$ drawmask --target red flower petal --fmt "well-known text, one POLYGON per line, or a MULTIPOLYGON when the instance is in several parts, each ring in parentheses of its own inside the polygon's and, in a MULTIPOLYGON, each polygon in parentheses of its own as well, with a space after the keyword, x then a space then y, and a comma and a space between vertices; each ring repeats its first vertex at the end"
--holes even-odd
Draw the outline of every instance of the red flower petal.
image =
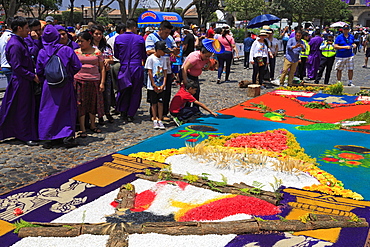
POLYGON ((177 132, 189 132, 186 130, 180 130, 177 132))
POLYGON ((176 137, 180 137, 182 135, 180 134, 171 134, 171 136, 176 137))
POLYGON ((21 211, 23 210, 19 208, 15 208, 13 211, 13 214, 17 216, 22 214, 25 212, 21 211))
POLYGON ((113 201, 109 204, 115 208, 120 204, 116 201, 113 201))
POLYGON ((195 133, 194 134, 190 134, 190 136, 195 137, 199 136, 199 134, 195 133))
POLYGON ((197 142, 199 140, 195 139, 188 139, 187 142, 197 142))

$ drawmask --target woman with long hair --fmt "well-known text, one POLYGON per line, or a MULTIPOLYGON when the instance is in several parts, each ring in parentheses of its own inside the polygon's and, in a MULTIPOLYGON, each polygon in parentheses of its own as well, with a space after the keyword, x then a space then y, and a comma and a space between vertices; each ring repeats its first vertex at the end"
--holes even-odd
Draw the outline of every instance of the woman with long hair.
POLYGON ((83 31, 77 35, 77 42, 81 48, 74 50, 82 64, 82 68, 75 76, 75 81, 77 94, 78 112, 80 127, 80 131, 79 136, 83 138, 87 137, 85 122, 85 116, 88 115, 90 119, 90 130, 96 133, 101 133, 100 129, 96 127, 95 120, 96 114, 100 119, 104 114, 103 92, 105 88, 106 71, 102 52, 100 50, 93 47, 93 38, 89 31, 83 31))
POLYGON ((223 72, 225 64, 226 62, 226 67, 225 71, 226 73, 225 78, 225 82, 229 82, 229 78, 233 56, 233 52, 234 50, 237 55, 238 53, 234 39, 230 34, 229 35, 230 31, 229 29, 224 29, 221 35, 217 37, 217 38, 221 44, 225 47, 225 52, 221 54, 218 54, 217 57, 219 63, 217 84, 221 84, 221 76, 223 72))
MULTIPOLYGON (((93 46, 101 51, 103 55, 104 60, 104 64, 106 71, 105 89, 103 93, 104 99, 104 110, 106 117, 110 123, 114 122, 113 118, 110 113, 111 106, 114 106, 115 100, 113 88, 112 83, 111 68, 111 64, 114 64, 113 57, 113 52, 111 47, 107 43, 105 38, 103 34, 104 30, 103 26, 99 25, 91 27, 91 31, 93 38, 93 46)), ((99 120, 99 124, 103 125, 105 123, 102 116, 99 120)))

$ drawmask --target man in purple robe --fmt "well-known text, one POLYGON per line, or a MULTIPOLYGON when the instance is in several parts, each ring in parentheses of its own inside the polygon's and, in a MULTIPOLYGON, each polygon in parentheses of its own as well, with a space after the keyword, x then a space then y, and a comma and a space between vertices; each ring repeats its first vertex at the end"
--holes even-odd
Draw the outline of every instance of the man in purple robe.
POLYGON ((60 35, 56 28, 49 24, 45 29, 43 35, 43 43, 44 47, 39 53, 36 65, 36 71, 43 85, 43 90, 41 96, 38 130, 40 140, 47 140, 43 146, 45 148, 50 148, 56 143, 58 139, 62 139, 65 147, 69 148, 77 145, 74 139, 77 114, 77 101, 74 89, 73 80, 75 74, 80 70, 82 65, 79 59, 73 50, 69 47, 59 43, 60 35), (45 78, 45 67, 49 59, 54 53, 59 57, 67 72, 68 80, 62 87, 53 87, 48 85, 48 82, 45 78))
POLYGON ((26 19, 18 16, 14 18, 11 24, 13 34, 7 44, 5 55, 13 71, 12 75, 4 96, 0 110, 0 140, 13 137, 25 142, 29 146, 39 145, 34 141, 38 139, 37 132, 37 124, 35 118, 35 107, 34 82, 38 83, 40 82, 38 77, 35 73, 34 63, 24 40, 25 37, 27 37, 30 30, 26 19))
POLYGON ((307 69, 307 76, 310 80, 314 80, 316 78, 319 67, 320 66, 321 54, 320 46, 323 41, 323 39, 320 34, 320 30, 316 30, 315 32, 315 36, 311 39, 309 43, 310 47, 310 53, 307 59, 306 65, 307 69))
POLYGON ((24 40, 28 47, 30 53, 35 63, 40 49, 42 49, 41 34, 41 23, 39 20, 35 19, 34 19, 29 22, 29 27, 31 32, 28 35, 24 40))
POLYGON ((126 32, 117 36, 115 40, 114 49, 114 56, 119 59, 121 67, 117 77, 117 88, 118 90, 116 100, 116 110, 121 112, 121 117, 131 123, 140 105, 142 94, 142 89, 144 78, 144 70, 142 64, 143 61, 146 57, 145 46, 145 42, 142 36, 136 34, 137 32, 137 23, 133 20, 128 20, 126 24, 126 32))

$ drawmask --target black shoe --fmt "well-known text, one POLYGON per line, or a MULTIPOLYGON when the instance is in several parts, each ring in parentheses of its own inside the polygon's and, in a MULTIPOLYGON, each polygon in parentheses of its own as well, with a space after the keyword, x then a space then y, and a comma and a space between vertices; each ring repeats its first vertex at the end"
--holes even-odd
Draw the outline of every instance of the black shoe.
POLYGON ((37 146, 40 144, 38 142, 32 141, 27 141, 25 144, 29 146, 37 146))
POLYGON ((45 149, 50 149, 54 146, 53 145, 51 141, 47 141, 41 146, 45 149))
POLYGON ((127 116, 127 122, 133 122, 134 121, 134 117, 130 116, 127 116))
POLYGON ((78 146, 78 144, 75 139, 74 137, 65 137, 63 140, 64 147, 68 148, 72 148, 78 146))
POLYGON ((120 115, 121 119, 126 120, 127 118, 127 112, 121 112, 120 115))
POLYGON ((105 125, 105 122, 102 116, 101 119, 100 117, 98 121, 99 125, 105 125))

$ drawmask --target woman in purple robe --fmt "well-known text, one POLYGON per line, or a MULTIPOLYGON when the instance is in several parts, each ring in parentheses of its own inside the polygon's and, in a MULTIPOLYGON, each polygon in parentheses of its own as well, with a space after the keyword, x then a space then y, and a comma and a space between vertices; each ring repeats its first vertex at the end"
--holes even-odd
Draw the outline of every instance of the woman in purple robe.
POLYGON ((316 78, 318 70, 320 65, 321 55, 321 51, 319 48, 322 42, 323 42, 323 38, 321 37, 320 32, 321 31, 317 30, 314 37, 310 39, 309 46, 310 44, 310 53, 307 59, 306 65, 307 69, 307 76, 310 80, 314 80, 316 78))
POLYGON ((40 83, 39 79, 35 72, 34 63, 24 40, 25 37, 27 37, 30 30, 26 19, 22 17, 15 17, 11 25, 13 33, 7 44, 5 55, 13 71, 12 75, 5 93, 0 110, 0 140, 3 140, 7 138, 14 137, 22 141, 26 142, 27 145, 34 146, 39 144, 33 141, 38 140, 37 133, 37 126, 35 108, 34 83, 40 83))
POLYGON ((62 139, 65 147, 69 148, 77 145, 74 138, 75 132, 77 113, 77 102, 73 82, 74 75, 81 69, 82 64, 73 50, 69 47, 59 43, 60 35, 56 28, 52 24, 45 27, 42 40, 44 47, 39 53, 36 65, 36 70, 39 77, 43 84, 43 90, 41 96, 41 100, 39 118, 39 139, 48 141, 42 146, 45 148, 51 148, 58 139, 62 139), (45 71, 45 67, 49 59, 53 54, 57 55, 67 70, 68 80, 62 87, 50 87, 44 75, 45 71))

